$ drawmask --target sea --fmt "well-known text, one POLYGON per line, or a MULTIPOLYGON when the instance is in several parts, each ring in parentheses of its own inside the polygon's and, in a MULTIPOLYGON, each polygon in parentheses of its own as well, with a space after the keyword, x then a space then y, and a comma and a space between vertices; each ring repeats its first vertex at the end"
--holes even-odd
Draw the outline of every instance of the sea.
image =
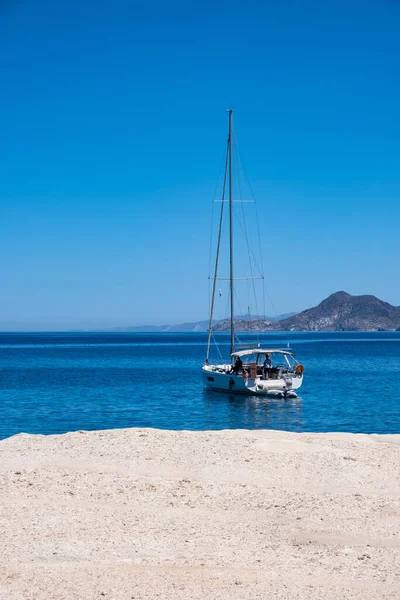
MULTIPOLYGON (((400 332, 354 333, 290 333, 264 333, 258 336, 261 345, 269 347, 291 347, 305 368, 304 382, 297 398, 283 399, 239 396, 203 390, 200 368, 204 360, 207 336, 202 333, 0 333, 0 439, 23 432, 34 434, 58 434, 71 431, 135 427, 148 427, 175 430, 269 429, 310 432, 400 433, 400 332)), ((229 335, 216 334, 219 351, 228 358, 229 352, 229 335)))

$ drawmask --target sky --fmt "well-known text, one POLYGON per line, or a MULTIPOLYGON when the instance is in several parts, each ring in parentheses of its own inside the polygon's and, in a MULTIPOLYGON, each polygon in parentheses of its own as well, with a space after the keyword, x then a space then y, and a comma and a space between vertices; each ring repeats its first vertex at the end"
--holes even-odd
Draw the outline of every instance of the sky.
POLYGON ((226 108, 232 108, 241 157, 256 198, 268 296, 266 314, 304 310, 339 289, 354 294, 372 294, 395 305, 400 305, 399 255, 400 185, 400 2, 393 0, 332 0, 326 2, 307 0, 156 1, 0 0, 0 329, 57 329, 174 323, 208 318, 210 228, 215 192, 225 149, 228 122, 226 108))

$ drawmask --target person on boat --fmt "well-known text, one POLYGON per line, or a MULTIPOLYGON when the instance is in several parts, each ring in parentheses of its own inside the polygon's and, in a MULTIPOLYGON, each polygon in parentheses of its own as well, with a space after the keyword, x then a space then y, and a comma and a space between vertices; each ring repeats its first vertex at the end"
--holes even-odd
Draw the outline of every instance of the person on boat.
POLYGON ((265 379, 269 378, 267 377, 268 375, 269 369, 273 368, 272 367, 272 362, 268 353, 265 355, 265 359, 263 365, 263 378, 265 379))
POLYGON ((237 375, 241 369, 242 372, 243 370, 243 364, 241 359, 238 355, 235 360, 235 362, 231 369, 230 374, 236 373, 237 375))

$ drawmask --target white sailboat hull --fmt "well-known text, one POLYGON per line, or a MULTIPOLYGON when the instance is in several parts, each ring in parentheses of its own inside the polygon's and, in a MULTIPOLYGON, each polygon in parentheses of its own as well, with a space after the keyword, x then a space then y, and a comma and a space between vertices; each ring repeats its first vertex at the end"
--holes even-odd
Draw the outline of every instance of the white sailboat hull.
POLYGON ((245 377, 241 374, 230 374, 229 372, 231 365, 219 365, 217 366, 207 365, 202 366, 202 372, 204 387, 211 390, 227 392, 235 394, 256 395, 262 396, 295 397, 296 395, 295 390, 299 389, 303 381, 303 374, 289 374, 278 379, 264 380, 259 376, 254 379, 249 377, 245 377))

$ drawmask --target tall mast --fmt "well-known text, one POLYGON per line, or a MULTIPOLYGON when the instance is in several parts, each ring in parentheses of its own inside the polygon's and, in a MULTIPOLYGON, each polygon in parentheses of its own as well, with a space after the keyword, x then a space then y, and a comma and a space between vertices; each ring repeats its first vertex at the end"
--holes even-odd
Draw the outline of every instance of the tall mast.
POLYGON ((224 177, 223 182, 222 197, 220 217, 218 237, 217 248, 214 270, 213 284, 211 302, 209 322, 208 333, 208 338, 206 358, 206 364, 208 363, 211 341, 213 318, 214 307, 215 301, 215 296, 218 273, 219 258, 223 221, 224 208, 225 200, 226 182, 227 176, 227 171, 229 156, 229 140, 228 140, 225 163, 224 177))
POLYGON ((231 355, 234 351, 234 342, 235 338, 234 325, 234 286, 233 282, 234 280, 233 276, 234 272, 233 267, 233 213, 232 190, 232 110, 228 108, 229 118, 229 136, 228 140, 229 152, 229 213, 230 235, 230 302, 231 348, 231 355))

